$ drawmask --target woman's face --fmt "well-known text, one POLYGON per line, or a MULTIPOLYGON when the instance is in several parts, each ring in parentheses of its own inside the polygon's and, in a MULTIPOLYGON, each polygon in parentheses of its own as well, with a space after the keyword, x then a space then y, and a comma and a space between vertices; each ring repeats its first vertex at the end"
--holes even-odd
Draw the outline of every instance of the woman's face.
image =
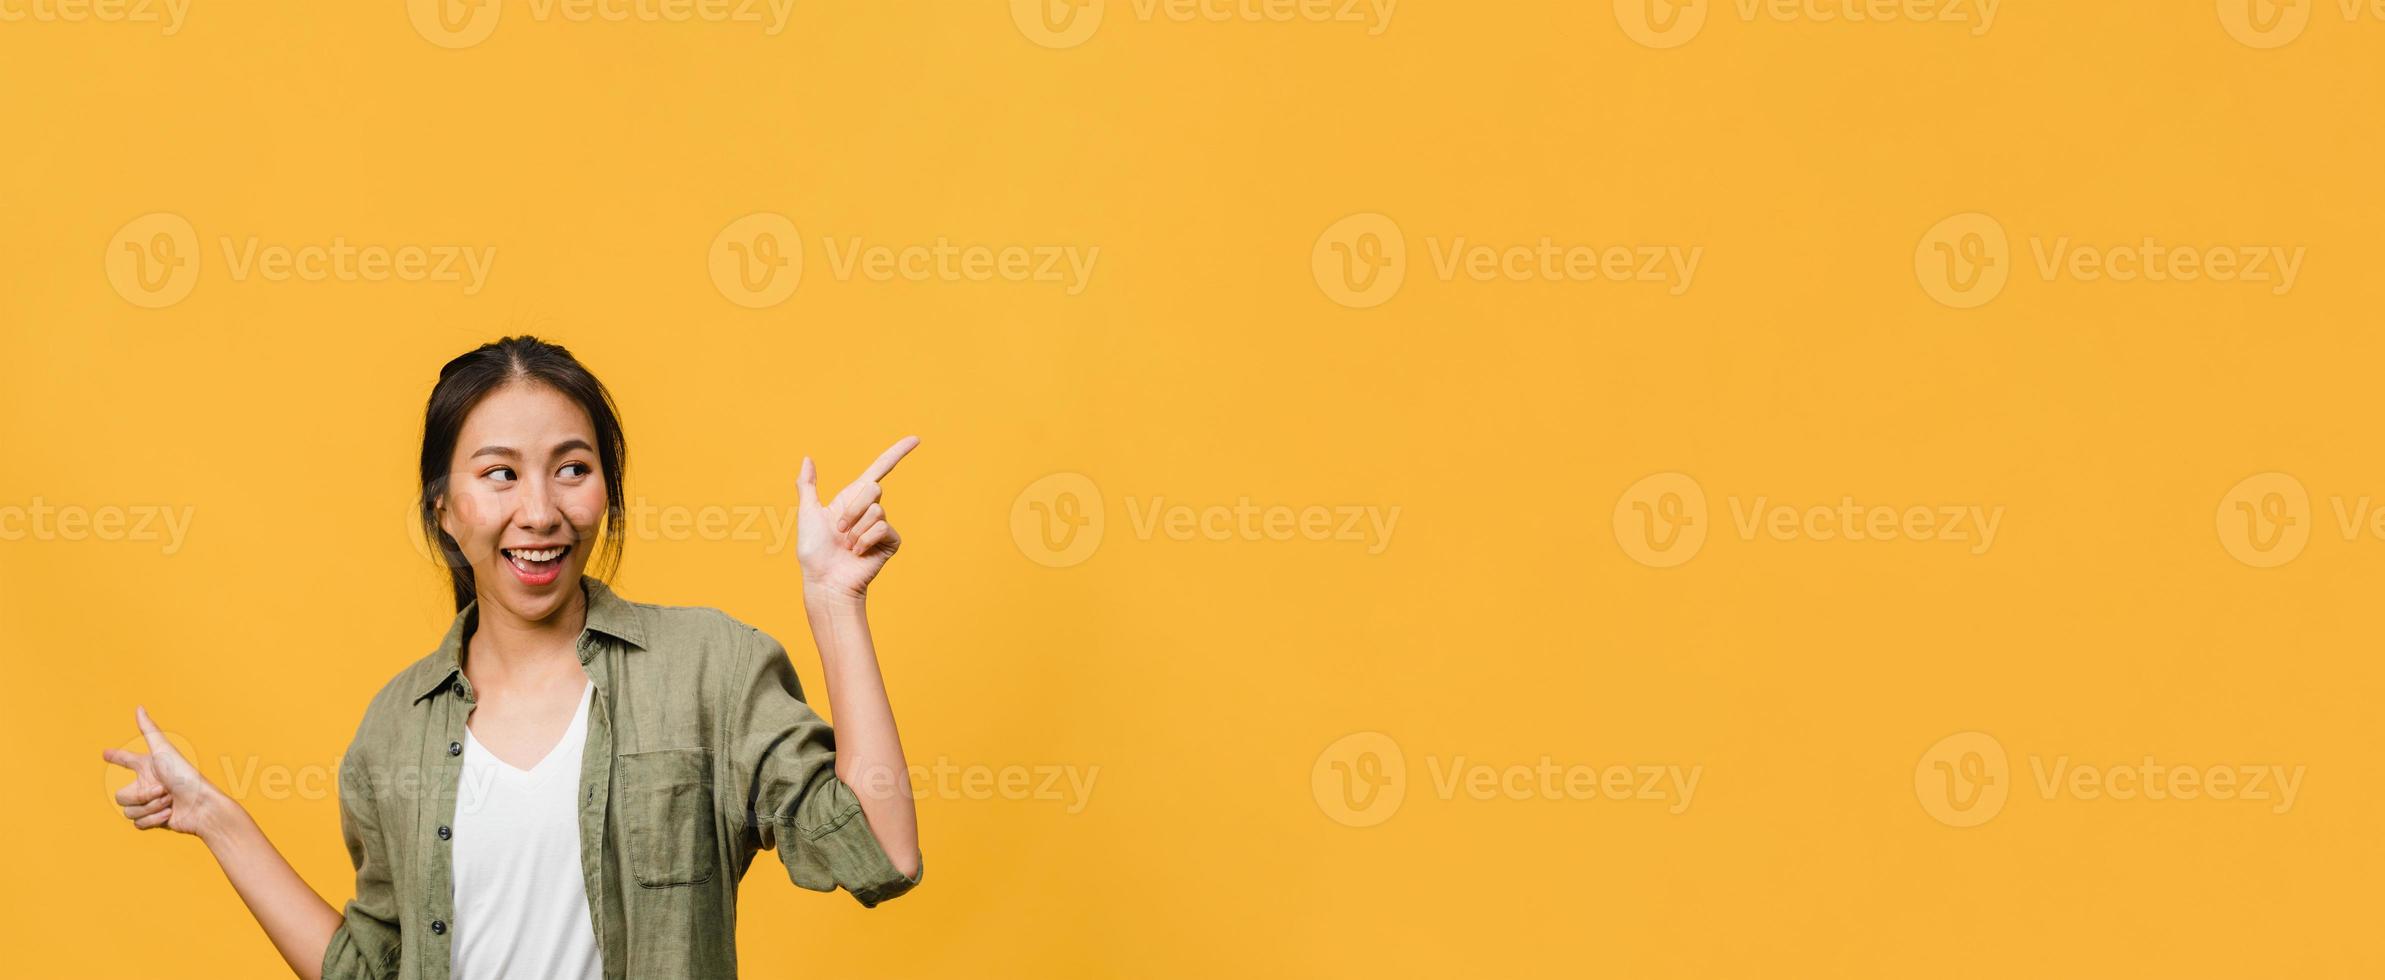
POLYGON ((542 622, 568 606, 576 591, 608 504, 591 418, 575 402, 547 385, 515 381, 489 394, 468 414, 457 441, 445 490, 439 497, 439 522, 471 565, 483 605, 497 603, 523 621, 542 622))

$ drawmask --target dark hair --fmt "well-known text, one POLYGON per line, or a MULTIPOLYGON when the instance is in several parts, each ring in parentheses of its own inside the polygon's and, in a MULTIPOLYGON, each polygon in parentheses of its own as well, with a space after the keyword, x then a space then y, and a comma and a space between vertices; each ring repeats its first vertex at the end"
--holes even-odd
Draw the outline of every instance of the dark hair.
POLYGON ((453 452, 467 415, 489 394, 517 381, 545 385, 573 400, 590 415, 607 496, 599 579, 606 578, 618 568, 625 539, 624 517, 626 446, 616 407, 607 389, 564 347, 525 335, 504 338, 454 358, 442 368, 426 409, 420 460, 420 489, 417 504, 421 527, 442 558, 450 576, 456 610, 460 611, 476 597, 473 569, 453 538, 439 526, 435 506, 450 479, 453 452))

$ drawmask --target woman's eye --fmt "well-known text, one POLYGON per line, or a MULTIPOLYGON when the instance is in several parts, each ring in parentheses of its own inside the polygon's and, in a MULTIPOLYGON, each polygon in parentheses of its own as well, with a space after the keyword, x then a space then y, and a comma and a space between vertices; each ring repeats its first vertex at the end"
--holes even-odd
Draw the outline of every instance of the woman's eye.
POLYGON ((497 467, 487 472, 484 476, 502 482, 506 482, 515 478, 511 467, 497 467))
POLYGON ((567 474, 571 474, 575 470, 579 471, 575 475, 585 476, 592 470, 584 463, 575 462, 565 465, 564 470, 567 474))

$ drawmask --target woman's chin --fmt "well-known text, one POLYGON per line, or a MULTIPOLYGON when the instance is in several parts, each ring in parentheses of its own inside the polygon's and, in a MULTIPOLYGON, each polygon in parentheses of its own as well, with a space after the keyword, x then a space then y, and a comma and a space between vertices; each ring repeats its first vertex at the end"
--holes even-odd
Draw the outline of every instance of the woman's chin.
POLYGON ((557 567, 539 572, 525 572, 511 562, 500 560, 494 592, 501 603, 523 622, 539 622, 548 619, 567 605, 581 578, 579 562, 557 562, 557 567))

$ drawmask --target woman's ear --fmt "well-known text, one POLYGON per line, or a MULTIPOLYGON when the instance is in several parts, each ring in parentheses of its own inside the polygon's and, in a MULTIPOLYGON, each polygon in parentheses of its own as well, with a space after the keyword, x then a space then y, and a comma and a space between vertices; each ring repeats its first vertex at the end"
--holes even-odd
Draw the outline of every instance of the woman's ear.
POLYGON ((443 490, 432 498, 432 503, 436 524, 440 531, 452 540, 457 538, 449 524, 449 512, 445 494, 443 490))

